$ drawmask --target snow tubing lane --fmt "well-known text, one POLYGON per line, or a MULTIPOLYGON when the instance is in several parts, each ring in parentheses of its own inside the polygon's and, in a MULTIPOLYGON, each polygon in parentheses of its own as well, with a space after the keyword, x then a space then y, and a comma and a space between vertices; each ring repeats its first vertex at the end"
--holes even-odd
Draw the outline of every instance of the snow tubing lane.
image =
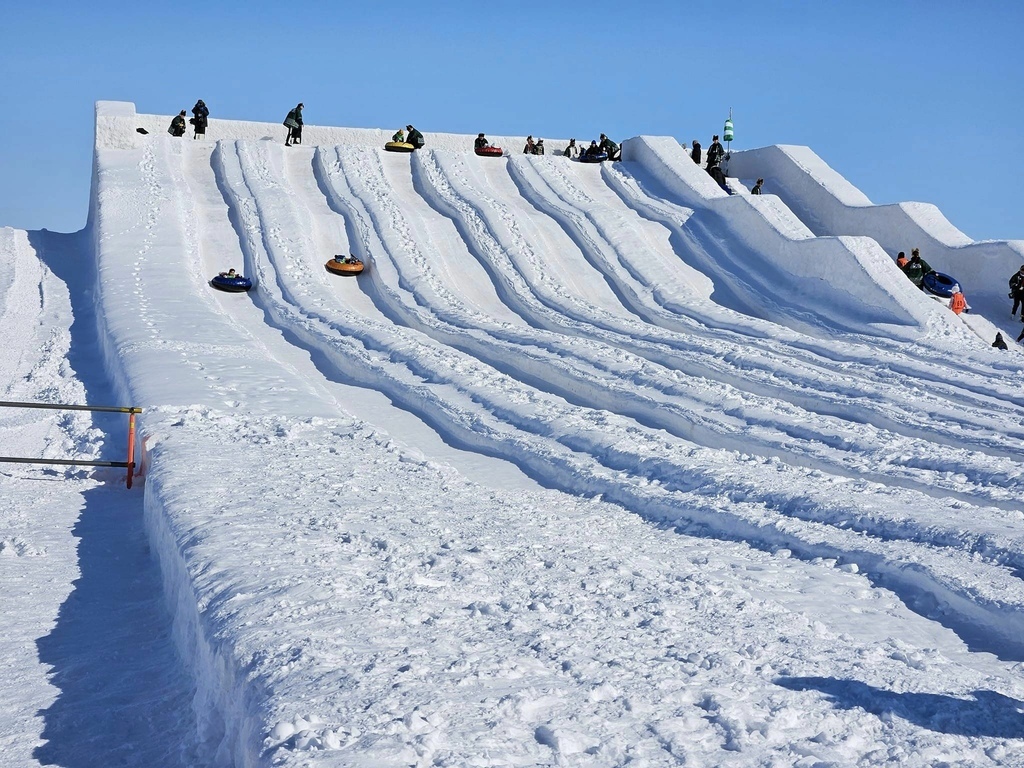
POLYGON ((955 289, 959 288, 958 282, 953 278, 946 274, 938 272, 931 272, 923 277, 923 284, 926 290, 934 295, 949 299, 953 294, 955 289))
POLYGON ((332 258, 325 263, 325 268, 332 273, 342 275, 356 275, 360 273, 364 270, 364 266, 363 262, 357 260, 352 263, 341 261, 337 258, 332 258))
POLYGON ((243 276, 229 277, 218 275, 209 280, 212 287, 228 292, 242 292, 247 291, 252 287, 252 283, 250 279, 243 276))

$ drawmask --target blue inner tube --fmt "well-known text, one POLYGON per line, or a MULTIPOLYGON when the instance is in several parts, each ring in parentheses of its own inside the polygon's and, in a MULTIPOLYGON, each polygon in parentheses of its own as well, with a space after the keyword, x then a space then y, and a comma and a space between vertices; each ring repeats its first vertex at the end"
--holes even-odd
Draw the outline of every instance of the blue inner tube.
POLYGON ((938 272, 933 272, 926 275, 923 279, 924 288, 931 294, 945 298, 951 297, 956 289, 959 289, 959 285, 955 279, 946 274, 938 272))
POLYGON ((605 152, 589 155, 585 152, 579 156, 579 161, 586 163, 596 163, 608 160, 608 156, 605 152))
POLYGON ((247 291, 252 287, 252 283, 250 279, 243 276, 229 277, 218 275, 211 279, 210 284, 214 287, 227 292, 240 292, 247 291))

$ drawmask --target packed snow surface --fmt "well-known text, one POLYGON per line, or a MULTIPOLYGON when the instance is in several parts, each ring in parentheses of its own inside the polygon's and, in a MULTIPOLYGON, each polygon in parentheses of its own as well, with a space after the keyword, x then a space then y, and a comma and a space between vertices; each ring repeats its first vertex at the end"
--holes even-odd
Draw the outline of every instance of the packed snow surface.
MULTIPOLYGON (((973 244, 925 208, 875 206, 806 148, 771 148, 733 156, 732 185, 761 175, 780 194, 728 195, 669 138, 640 137, 624 142, 624 162, 593 165, 517 154, 523 137, 491 137, 511 151, 505 158, 475 157, 470 136, 427 135, 427 147, 411 155, 382 151, 391 131, 306 127, 304 144, 285 148, 283 126, 212 120, 205 141, 167 136, 168 116, 136 115, 132 104, 99 102, 90 225, 74 236, 0 229, 0 400, 138 406, 141 468, 130 491, 120 470, 5 464, 0 475, 0 576, 4 589, 2 764, 6 766, 851 766, 1024 765, 1024 514, 1021 507, 1024 361, 1002 287, 1022 252, 1020 241, 973 244), (974 312, 959 317, 912 285, 893 264, 894 250, 918 246, 945 271, 960 258, 974 312), (233 266, 254 281, 248 294, 213 291, 209 278, 233 266), (335 254, 354 254, 367 265, 360 277, 333 276, 323 266, 335 254), (893 222, 909 215, 922 242, 893 243, 893 222), (990 348, 999 329, 1012 349, 990 348)), ((2 455, 123 461, 125 416, 0 407, 2 455)))

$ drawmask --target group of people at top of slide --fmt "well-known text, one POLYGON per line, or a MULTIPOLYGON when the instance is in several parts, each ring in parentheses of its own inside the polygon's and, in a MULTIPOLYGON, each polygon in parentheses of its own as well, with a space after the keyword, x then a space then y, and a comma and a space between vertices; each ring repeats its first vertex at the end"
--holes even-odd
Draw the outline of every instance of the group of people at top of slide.
MULTIPOLYGON (((194 134, 193 138, 197 139, 205 135, 208 124, 209 110, 202 99, 199 99, 192 109, 193 117, 187 119, 187 123, 194 125, 194 134)), ((167 132, 173 136, 178 137, 182 136, 187 132, 186 121, 186 110, 182 109, 180 113, 173 118, 167 132)))
MULTIPOLYGON (((186 122, 193 126, 195 139, 205 136, 210 112, 204 101, 199 99, 192 109, 193 117, 186 120, 186 109, 173 118, 168 130, 172 136, 181 137, 187 132, 186 122)), ((574 137, 562 152, 565 157, 573 158, 605 154, 609 160, 621 160, 620 146, 602 133, 599 141, 592 141, 588 147, 580 149, 574 137)), ((924 278, 935 272, 921 256, 918 248, 913 248, 909 260, 901 250, 895 262, 914 284, 924 291, 924 278)), ((727 155, 716 133, 706 153, 706 170, 722 188, 728 190, 721 164, 727 155)), ((1018 307, 1024 324, 1024 265, 1009 278, 1009 296, 1013 301, 1011 316, 1017 317, 1018 307)), ((285 145, 299 144, 302 140, 303 116, 303 103, 299 102, 286 116, 284 124, 288 129, 285 145)), ((400 129, 392 136, 392 141, 412 144, 415 150, 425 146, 424 135, 410 124, 404 130, 400 129)), ((948 306, 954 313, 959 314, 970 309, 959 286, 955 286, 948 306)), ((532 135, 527 137, 524 154, 545 155, 544 139, 534 139, 532 135)), ((695 138, 689 148, 691 159, 700 166, 702 160, 702 146, 695 138)), ((479 133, 473 145, 477 149, 490 146, 484 133, 479 133)), ((751 191, 752 195, 761 195, 764 179, 759 177, 751 191)), ((1003 349, 1008 348, 1000 332, 991 346, 1003 349)), ((1024 341, 1024 327, 1015 341, 1024 341)))

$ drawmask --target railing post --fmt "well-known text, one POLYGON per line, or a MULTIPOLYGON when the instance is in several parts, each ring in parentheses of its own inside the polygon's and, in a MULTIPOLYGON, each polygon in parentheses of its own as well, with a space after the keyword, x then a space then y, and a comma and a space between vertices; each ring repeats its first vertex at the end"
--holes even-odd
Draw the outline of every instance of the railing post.
POLYGON ((126 485, 127 489, 131 490, 135 464, 134 460, 135 438, 135 412, 133 408, 129 413, 128 440, 126 485))

